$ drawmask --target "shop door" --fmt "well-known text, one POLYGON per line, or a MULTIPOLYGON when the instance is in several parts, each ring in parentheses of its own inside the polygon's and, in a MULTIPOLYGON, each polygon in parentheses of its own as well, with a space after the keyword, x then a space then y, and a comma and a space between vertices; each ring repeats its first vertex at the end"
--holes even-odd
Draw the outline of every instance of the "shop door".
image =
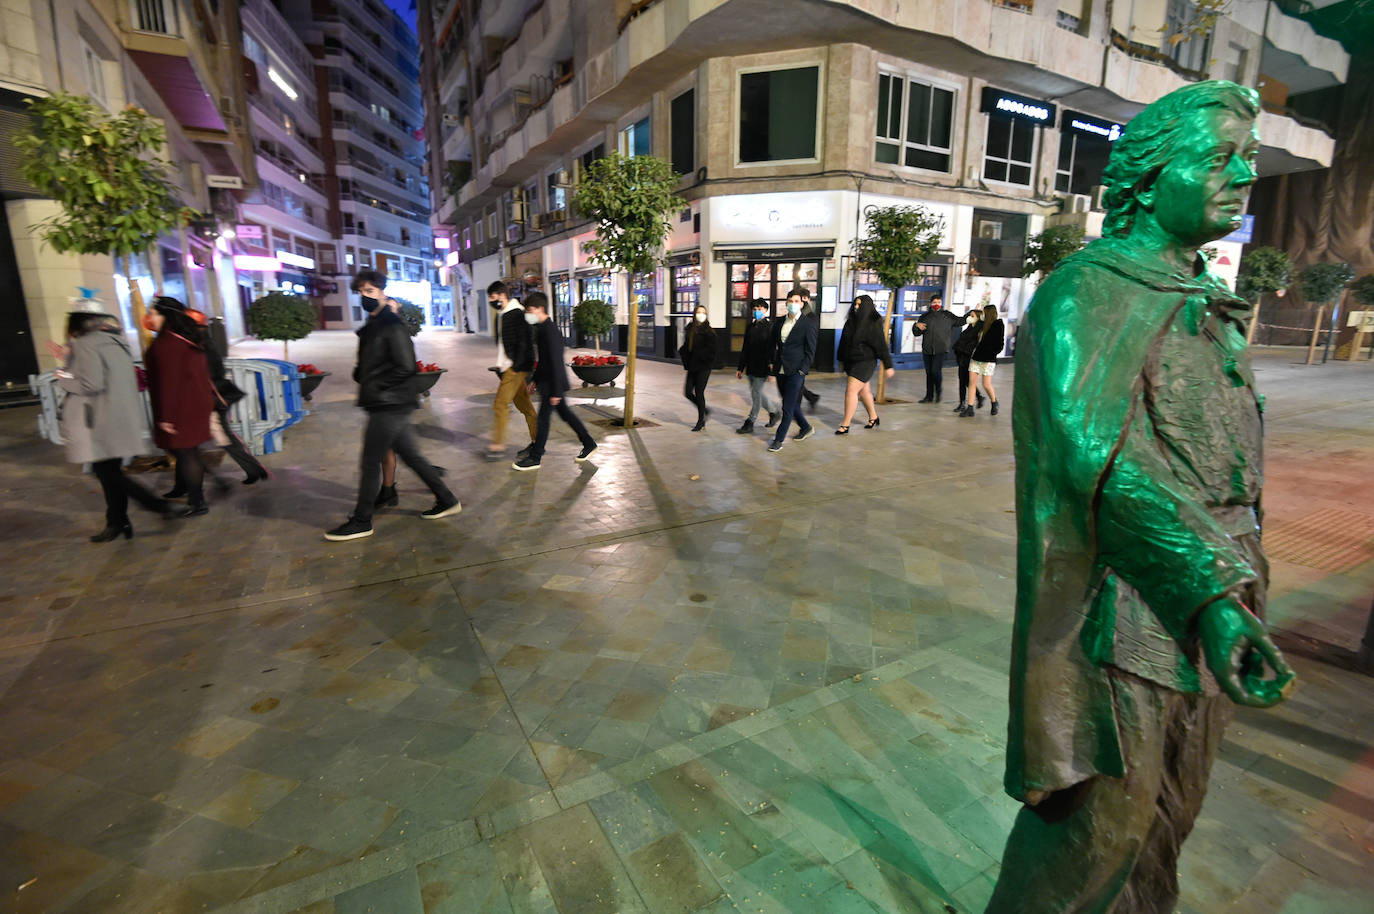
POLYGON ((788 262, 730 263, 730 296, 728 310, 728 325, 731 355, 737 355, 741 349, 750 314, 750 304, 754 298, 761 298, 768 302, 772 316, 786 315, 786 297, 793 287, 799 286, 807 289, 810 294, 812 311, 819 320, 819 280, 821 263, 818 259, 788 262))
POLYGON ((632 281, 631 298, 638 320, 636 344, 637 351, 642 354, 652 355, 655 351, 654 324, 656 301, 656 272, 635 274, 632 281))
MULTIPOLYGON (((594 299, 602 301, 614 308, 614 287, 611 277, 607 274, 598 274, 579 278, 577 303, 594 299)), ((591 347, 595 342, 590 338, 581 338, 571 323, 571 310, 569 316, 569 325, 565 335, 569 345, 581 347, 591 347)), ((615 349, 615 329, 613 329, 600 340, 601 347, 615 349)))
POLYGON ((571 283, 568 275, 556 275, 551 277, 550 285, 552 312, 551 317, 563 338, 566 345, 573 345, 573 331, 571 321, 571 283))
MULTIPOLYGON (((896 311, 889 342, 895 369, 923 369, 922 338, 912 334, 917 320, 929 307, 929 302, 934 295, 944 295, 948 269, 945 264, 923 264, 917 282, 898 290, 896 311)), ((873 297, 879 311, 886 317, 890 292, 882 287, 872 273, 859 273, 855 293, 866 293, 873 297)))
POLYGON ((38 373, 35 344, 31 330, 3 200, 0 200, 0 286, 6 293, 0 307, 0 367, 0 384, 7 382, 25 383, 29 375, 38 373))

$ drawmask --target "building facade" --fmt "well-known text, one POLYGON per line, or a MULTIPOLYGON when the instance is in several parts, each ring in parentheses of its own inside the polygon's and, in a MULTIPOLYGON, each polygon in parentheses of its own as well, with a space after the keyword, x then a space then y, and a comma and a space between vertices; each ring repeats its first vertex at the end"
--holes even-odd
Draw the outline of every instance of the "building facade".
MULTIPOLYGON (((1188 81, 1223 77, 1262 89, 1262 174, 1279 174, 1327 166, 1334 142, 1322 125, 1299 119, 1276 100, 1276 82, 1305 90, 1344 81, 1349 56, 1337 45, 1264 0, 1236 0, 1216 23, 1199 22, 1192 6, 1172 0, 1025 0, 893 5, 879 0, 696 3, 534 0, 528 3, 421 0, 420 15, 430 116, 430 174, 436 236, 450 238, 452 269, 472 279, 467 307, 481 319, 481 288, 498 277, 549 293, 556 319, 572 343, 571 307, 592 296, 613 302, 622 328, 637 320, 641 355, 668 357, 698 301, 738 348, 752 297, 780 303, 794 283, 810 288, 821 315, 823 368, 829 367, 848 301, 864 290, 887 307, 890 293, 852 265, 851 249, 870 206, 920 205, 943 219, 941 250, 914 284, 895 295, 894 351, 903 367, 919 365, 919 342, 909 333, 912 319, 937 292, 956 309, 995 303, 1009 324, 1007 356, 1014 352, 1016 324, 1034 289, 1021 276, 1025 240, 1053 222, 1074 221, 1098 235, 1102 216, 1095 193, 1113 141, 1135 111, 1188 81), (592 230, 575 212, 571 198, 583 168, 607 151, 655 154, 674 163, 689 205, 674 221, 664 268, 637 277, 609 273, 589 261, 582 248, 592 230)), ((1240 244, 1220 244, 1218 262, 1238 263, 1240 244)))

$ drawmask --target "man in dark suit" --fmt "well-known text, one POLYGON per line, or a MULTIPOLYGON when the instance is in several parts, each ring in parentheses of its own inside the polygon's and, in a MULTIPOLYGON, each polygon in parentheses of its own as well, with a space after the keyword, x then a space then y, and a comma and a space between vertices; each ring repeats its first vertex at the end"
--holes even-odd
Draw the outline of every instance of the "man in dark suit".
POLYGON ((541 397, 537 420, 536 436, 528 454, 511 465, 518 471, 536 470, 540 466, 549 433, 552 414, 555 410, 579 438, 582 448, 575 458, 577 462, 585 462, 598 447, 583 424, 566 403, 565 395, 569 387, 565 365, 562 339, 556 328, 549 320, 547 296, 539 292, 529 294, 525 301, 526 320, 534 326, 537 360, 531 379, 531 385, 536 388, 541 397))
POLYGON ((809 300, 809 291, 802 287, 796 287, 788 293, 786 317, 775 320, 771 347, 773 373, 777 376, 782 402, 782 416, 773 439, 768 448, 770 452, 780 451, 794 417, 800 430, 794 440, 802 441, 814 434, 814 429, 802 413, 800 403, 806 375, 813 364, 817 350, 818 328, 815 316, 806 306, 809 300))

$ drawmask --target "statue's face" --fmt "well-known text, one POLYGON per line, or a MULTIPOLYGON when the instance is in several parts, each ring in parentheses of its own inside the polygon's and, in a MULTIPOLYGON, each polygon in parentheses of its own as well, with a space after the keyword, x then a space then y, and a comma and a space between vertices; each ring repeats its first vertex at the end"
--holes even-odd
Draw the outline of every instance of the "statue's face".
POLYGON ((1253 121, 1223 109, 1206 109, 1193 115, 1195 141, 1190 143, 1173 158, 1160 174, 1141 202, 1152 212, 1160 228, 1181 243, 1197 247, 1222 237, 1239 228, 1250 187, 1257 178, 1256 166, 1259 138, 1253 121))

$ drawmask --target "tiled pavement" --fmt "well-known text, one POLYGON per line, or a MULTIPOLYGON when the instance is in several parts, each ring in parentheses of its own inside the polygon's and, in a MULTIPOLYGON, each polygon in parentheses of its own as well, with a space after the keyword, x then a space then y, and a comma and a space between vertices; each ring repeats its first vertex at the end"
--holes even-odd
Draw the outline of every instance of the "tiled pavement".
MULTIPOLYGON (((373 539, 328 545, 319 532, 348 513, 360 420, 349 404, 348 334, 315 334, 292 354, 336 371, 271 464, 276 480, 216 502, 209 517, 170 525, 136 516, 136 538, 99 547, 83 541, 99 524, 97 487, 33 435, 31 411, 0 412, 5 570, 0 617, 0 909, 19 912, 562 912, 981 912, 1016 805, 1001 793, 1013 545, 1008 416, 959 420, 944 406, 888 405, 880 430, 833 437, 840 380, 818 378, 820 436, 767 455, 762 436, 736 436, 744 385, 719 372, 707 392, 715 410, 706 433, 690 434, 675 366, 641 365, 639 411, 659 426, 631 434, 595 429, 603 444, 592 465, 573 464, 574 439, 560 428, 543 469, 528 475, 479 459, 489 421, 488 341, 448 334, 421 337, 422 356, 452 368, 418 417, 426 449, 465 500, 462 515, 433 524, 413 516, 429 503, 403 469, 403 508, 382 513, 373 539)), ((1268 530, 1297 531, 1274 559, 1273 613, 1303 683, 1280 711, 1237 714, 1183 864, 1184 913, 1321 914, 1374 910, 1374 682, 1345 668, 1374 590, 1368 474, 1374 443, 1369 364, 1300 368, 1284 353, 1259 354, 1259 376, 1269 400, 1268 530), (1353 543, 1352 558, 1304 555, 1301 524, 1353 543)), ((893 392, 914 401, 919 375, 901 374, 893 392)), ((613 402, 584 399, 587 418, 613 414, 613 402)))

